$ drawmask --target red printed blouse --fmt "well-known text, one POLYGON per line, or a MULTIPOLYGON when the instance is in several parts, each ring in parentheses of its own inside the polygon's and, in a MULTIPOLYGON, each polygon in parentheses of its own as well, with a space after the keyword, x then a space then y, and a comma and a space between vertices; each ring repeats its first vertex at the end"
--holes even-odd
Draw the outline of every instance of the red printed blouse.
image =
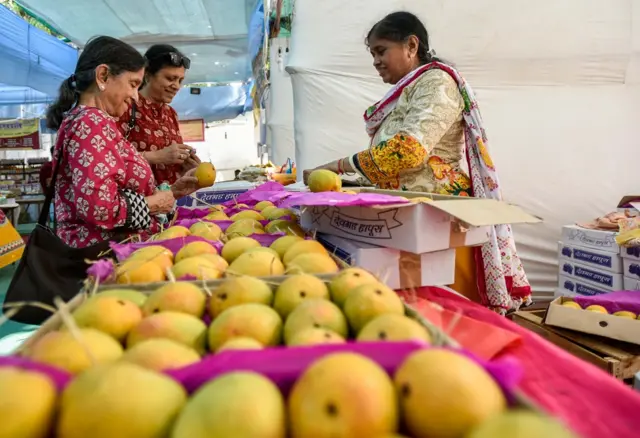
MULTIPOLYGON (((135 127, 130 128, 131 116, 131 107, 120 119, 118 123, 121 132, 131 143, 140 152, 160 150, 174 143, 182 144, 183 140, 180 131, 177 112, 168 104, 157 104, 139 94, 139 99, 136 105, 135 127)), ((172 184, 181 176, 183 166, 179 165, 152 165, 153 172, 158 184, 165 182, 172 184)))
POLYGON ((87 247, 123 234, 141 233, 144 237, 159 231, 159 225, 155 217, 151 216, 145 197, 152 195, 156 189, 154 179, 148 163, 120 133, 114 119, 104 112, 94 107, 79 106, 70 111, 59 130, 54 152, 54 169, 61 149, 63 153, 62 165, 55 183, 55 210, 58 236, 69 246, 79 248, 87 247))

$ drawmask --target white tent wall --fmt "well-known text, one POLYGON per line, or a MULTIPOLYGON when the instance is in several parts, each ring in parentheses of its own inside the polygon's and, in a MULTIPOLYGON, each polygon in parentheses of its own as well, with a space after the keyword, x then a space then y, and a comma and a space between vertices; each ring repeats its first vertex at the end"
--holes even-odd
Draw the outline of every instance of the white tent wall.
POLYGON ((562 225, 590 219, 614 209, 621 195, 638 193, 637 167, 640 157, 640 108, 638 104, 640 97, 640 0, 545 0, 538 2, 519 0, 462 0, 455 2, 436 0, 363 0, 337 1, 297 0, 288 69, 292 75, 295 115, 296 155, 299 169, 309 168, 366 148, 368 143, 361 116, 367 107, 381 98, 388 88, 378 78, 363 41, 371 26, 389 12, 407 10, 416 13, 425 22, 438 55, 454 63, 476 91, 488 132, 490 150, 499 170, 505 198, 544 218, 542 226, 515 226, 516 240, 535 294, 548 296, 555 288, 557 281, 557 243, 562 225))
POLYGON ((270 160, 278 166, 283 165, 288 158, 295 160, 293 93, 290 75, 283 68, 287 65, 289 54, 289 38, 275 38, 270 41, 270 88, 267 106, 267 142, 271 149, 270 160))

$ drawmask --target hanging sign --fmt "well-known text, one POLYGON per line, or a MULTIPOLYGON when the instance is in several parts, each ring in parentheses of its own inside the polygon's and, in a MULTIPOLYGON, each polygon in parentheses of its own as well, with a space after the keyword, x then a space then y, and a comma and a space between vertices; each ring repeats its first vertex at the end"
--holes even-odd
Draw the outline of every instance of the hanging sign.
POLYGON ((22 120, 0 121, 0 149, 8 150, 23 149, 40 149, 39 123, 39 119, 26 119, 22 120))
POLYGON ((201 142, 205 141, 205 127, 203 119, 195 119, 193 120, 183 120, 179 121, 180 128, 180 132, 182 136, 184 142, 201 142))

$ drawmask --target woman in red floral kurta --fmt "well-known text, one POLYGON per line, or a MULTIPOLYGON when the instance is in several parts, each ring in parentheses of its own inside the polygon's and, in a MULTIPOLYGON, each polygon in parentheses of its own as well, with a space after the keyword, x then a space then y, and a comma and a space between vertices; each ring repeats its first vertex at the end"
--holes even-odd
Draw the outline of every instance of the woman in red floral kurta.
POLYGON ((169 191, 158 191, 150 165, 119 132, 116 121, 126 110, 130 102, 137 99, 137 91, 143 79, 145 60, 134 48, 114 38, 98 37, 87 44, 79 58, 75 73, 61 85, 59 98, 48 110, 47 121, 50 128, 59 128, 54 154, 53 167, 60 166, 55 183, 55 210, 58 236, 70 247, 82 248, 136 233, 145 236, 160 230, 157 215, 169 213, 173 208, 176 196, 183 196, 195 191, 197 179, 188 174, 176 181, 169 191))
POLYGON ((144 54, 147 61, 144 84, 141 89, 138 101, 132 104, 119 120, 118 125, 121 131, 152 166, 155 178, 159 184, 165 182, 172 184, 184 173, 197 166, 200 161, 195 154, 195 149, 183 144, 177 112, 169 105, 182 86, 186 72, 190 65, 190 60, 171 45, 154 45, 144 54), (133 106, 135 109, 135 116, 132 121, 133 106))

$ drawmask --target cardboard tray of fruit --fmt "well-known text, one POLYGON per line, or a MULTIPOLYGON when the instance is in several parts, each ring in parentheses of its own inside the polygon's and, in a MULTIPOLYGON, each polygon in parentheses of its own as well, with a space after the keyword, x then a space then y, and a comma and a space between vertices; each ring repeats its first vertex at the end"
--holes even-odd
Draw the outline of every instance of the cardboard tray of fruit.
POLYGON ((69 438, 145 437, 202 438, 207 436, 288 437, 375 437, 402 433, 406 436, 481 437, 514 436, 523 428, 539 428, 537 432, 556 437, 571 437, 560 425, 540 413, 516 391, 522 369, 511 360, 485 362, 457 348, 436 345, 453 343, 423 320, 412 320, 412 310, 403 305, 395 293, 356 268, 326 283, 317 278, 291 277, 270 285, 251 277, 239 277, 213 291, 207 304, 204 291, 194 282, 174 282, 162 291, 135 290, 99 291, 92 296, 79 297, 44 325, 53 331, 41 334, 25 345, 19 356, 0 359, 0 397, 11 398, 13 412, 3 412, 3 428, 27 415, 18 408, 43 414, 21 424, 56 431, 58 436, 69 438), (239 296, 248 292, 254 301, 224 308, 233 294, 239 296), (345 333, 350 327, 360 341, 346 343, 337 332, 345 333), (193 313, 217 313, 209 327, 193 313), (38 388, 38 396, 26 395, 21 379, 38 388), (201 359, 207 343, 216 352, 201 359), (310 295, 300 296, 301 283, 310 295), (288 346, 274 346, 283 337, 288 346), (200 297, 178 302, 175 297, 200 297))
POLYGON ((595 296, 558 297, 551 302, 545 315, 545 324, 618 340, 640 345, 640 294, 636 291, 619 291, 595 296))
MULTIPOLYGON (((187 314, 174 317, 202 331, 213 325, 224 310, 234 309, 232 313, 244 309, 238 304, 251 304, 248 309, 253 312, 256 306, 275 322, 276 338, 288 345, 306 344, 305 340, 292 340, 290 315, 300 307, 298 319, 319 325, 308 343, 341 343, 363 330, 362 317, 345 315, 357 313, 359 308, 369 308, 372 313, 388 313, 375 308, 388 303, 394 315, 381 319, 395 321, 388 333, 373 326, 363 334, 365 340, 373 340, 373 334, 378 332, 378 339, 405 339, 422 340, 436 346, 458 347, 457 343, 408 304, 402 301, 395 292, 378 281, 373 274, 358 268, 348 268, 335 275, 316 275, 302 274, 265 278, 242 276, 203 281, 199 280, 125 285, 109 284, 89 286, 52 316, 29 338, 20 347, 18 354, 24 354, 44 336, 65 327, 65 315, 77 322, 79 327, 101 326, 101 320, 110 318, 109 327, 123 325, 118 332, 109 333, 127 346, 134 326, 146 322, 152 324, 157 319, 163 320, 166 312, 187 314), (371 299, 350 303, 348 311, 346 294, 361 285, 371 285, 371 289, 363 292, 371 299), (112 317, 106 316, 111 312, 115 313, 112 317)), ((200 353, 215 352, 222 345, 208 349, 199 344, 190 346, 200 353)), ((282 343, 270 341, 275 337, 266 337, 262 343, 268 347, 282 343)), ((245 336, 254 337, 250 326, 245 336)))
POLYGON ((162 282, 172 278, 188 280, 192 279, 209 280, 223 277, 228 274, 267 277, 303 272, 313 274, 332 274, 345 267, 344 263, 326 251, 321 244, 306 236, 295 220, 295 215, 291 210, 279 209, 269 202, 260 202, 252 207, 242 204, 235 204, 229 207, 219 206, 198 210, 187 210, 188 217, 179 219, 172 225, 146 242, 111 244, 111 250, 116 262, 106 259, 93 264, 88 271, 88 276, 102 283, 136 284, 162 282))

